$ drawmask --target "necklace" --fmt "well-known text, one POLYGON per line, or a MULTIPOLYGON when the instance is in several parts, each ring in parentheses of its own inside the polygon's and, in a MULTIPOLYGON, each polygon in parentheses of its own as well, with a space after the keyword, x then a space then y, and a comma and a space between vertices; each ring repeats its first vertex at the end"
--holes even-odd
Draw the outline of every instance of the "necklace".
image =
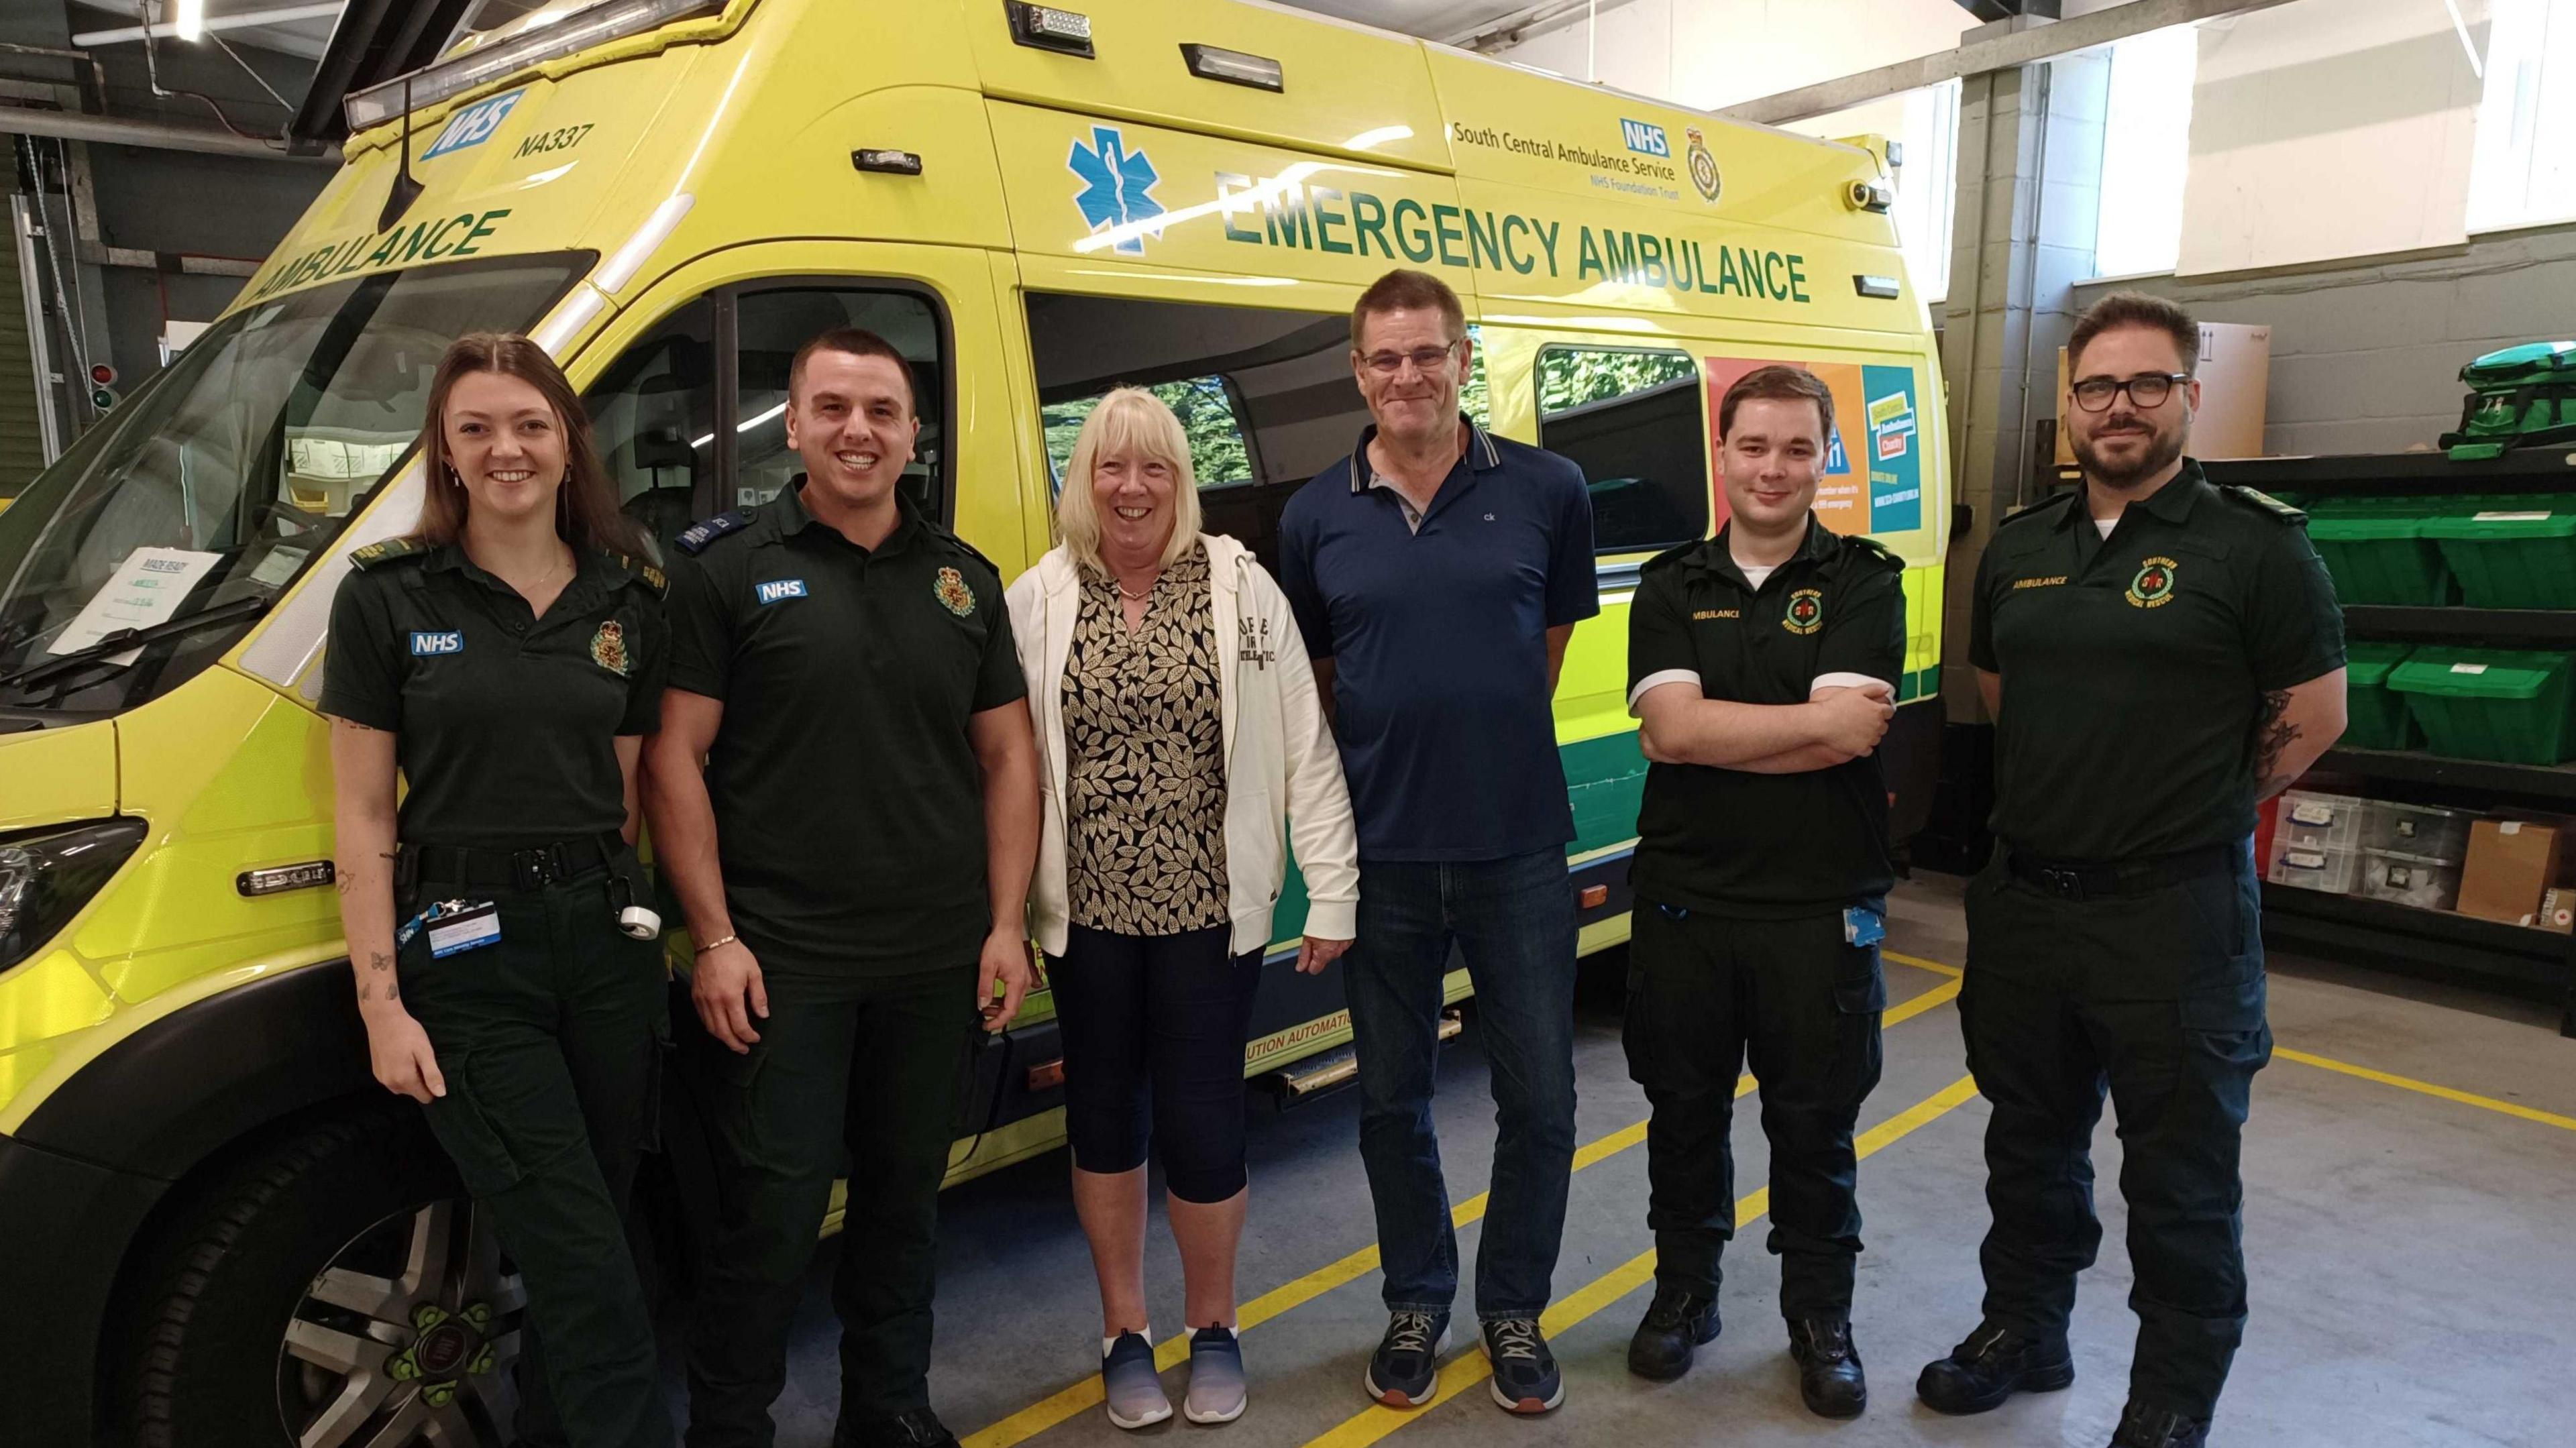
MULTIPOLYGON (((1142 591, 1130 591, 1124 583, 1113 575, 1113 582, 1122 597, 1132 601, 1141 601, 1151 598, 1155 585, 1149 582, 1142 591)), ((1156 577, 1159 579, 1159 569, 1156 577)))

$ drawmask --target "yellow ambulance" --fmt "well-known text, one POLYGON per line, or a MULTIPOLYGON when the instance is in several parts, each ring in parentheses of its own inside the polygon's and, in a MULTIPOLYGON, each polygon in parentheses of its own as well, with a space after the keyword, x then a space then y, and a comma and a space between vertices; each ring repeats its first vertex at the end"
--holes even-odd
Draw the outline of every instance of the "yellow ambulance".
MULTIPOLYGON (((73 1445, 108 1430, 154 1445, 499 1443, 522 1295, 414 1111, 370 1083, 331 890, 331 782, 318 697, 329 605, 352 548, 407 531, 423 492, 411 447, 436 358, 466 329, 529 330, 583 388, 627 510, 665 540, 693 519, 771 498, 797 469, 780 425, 790 356, 827 325, 866 325, 911 358, 925 422, 907 488, 1011 574, 1047 548, 1052 491, 1086 407, 1117 382, 1152 385, 1188 420, 1209 524, 1269 555, 1285 499, 1352 446, 1366 418, 1348 364, 1347 311, 1365 284, 1397 265, 1438 272, 1467 300, 1482 361, 1467 402, 1496 431, 1576 458, 1593 487, 1603 612, 1575 633, 1556 712, 1579 836, 1568 857, 1589 951, 1622 940, 1641 761, 1623 699, 1625 608, 1643 559, 1715 526, 1710 414, 1727 382, 1764 361, 1801 362, 1831 381, 1841 419, 1819 505, 1831 527, 1874 534, 1908 561, 1907 700, 1887 748, 1900 818, 1920 818, 1930 786, 1947 499, 1940 384, 1928 318, 1895 249, 1886 148, 1760 130, 1353 25, 1235 0, 912 0, 556 0, 462 36, 426 70, 350 99, 345 165, 220 321, 0 512, 0 1297, 14 1326, 0 1379, 10 1441, 73 1445), (390 1357, 436 1320, 478 1333, 445 1385, 395 1381, 390 1357)), ((1052 1009, 1040 996, 1007 1042, 983 1053, 957 1174, 1024 1159, 1061 1139, 1052 1009)), ((1298 1072, 1348 1039, 1337 980, 1271 972, 1246 1073, 1298 1072)), ((668 1233, 692 1216, 691 1117, 675 1089, 651 1213, 668 1233)))

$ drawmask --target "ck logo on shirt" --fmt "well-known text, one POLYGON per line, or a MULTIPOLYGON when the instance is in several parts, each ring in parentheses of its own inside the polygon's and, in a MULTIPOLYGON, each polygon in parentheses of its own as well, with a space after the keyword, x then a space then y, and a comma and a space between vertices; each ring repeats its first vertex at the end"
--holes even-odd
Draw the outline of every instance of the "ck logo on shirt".
POLYGON ((461 631, 413 631, 410 635, 410 653, 414 656, 425 656, 459 654, 462 650, 463 639, 461 631))
POLYGON ((767 581, 755 584, 756 601, 763 606, 782 600, 808 597, 806 582, 799 578, 767 581))

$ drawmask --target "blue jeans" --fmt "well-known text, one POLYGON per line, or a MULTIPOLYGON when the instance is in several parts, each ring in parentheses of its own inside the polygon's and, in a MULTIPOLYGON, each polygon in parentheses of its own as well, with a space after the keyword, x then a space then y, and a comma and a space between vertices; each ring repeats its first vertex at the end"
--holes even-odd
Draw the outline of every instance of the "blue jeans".
POLYGON ((1447 1312, 1458 1287, 1458 1254, 1431 1110, 1443 980, 1454 941, 1471 973, 1497 1110, 1498 1134, 1475 1293, 1479 1319, 1536 1318, 1547 1305, 1566 1209, 1575 1141, 1572 1018, 1576 973, 1577 906, 1562 850, 1551 849, 1497 860, 1468 863, 1361 863, 1357 940, 1344 962, 1362 1097, 1361 1148, 1376 1214, 1389 1310, 1447 1312))

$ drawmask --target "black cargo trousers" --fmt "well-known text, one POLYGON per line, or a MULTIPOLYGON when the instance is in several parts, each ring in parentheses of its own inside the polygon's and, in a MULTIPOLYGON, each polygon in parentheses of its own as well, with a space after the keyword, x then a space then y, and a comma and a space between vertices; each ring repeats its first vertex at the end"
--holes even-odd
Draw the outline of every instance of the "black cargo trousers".
POLYGON ((1969 1067, 1992 1108, 1985 1144, 1992 1225, 1981 1250, 1987 1320, 2053 1339, 2065 1336, 2079 1272, 2093 1263, 2102 1233, 2093 1208, 2092 1138, 2107 1092, 2116 1110, 2137 1331, 2130 1400, 2204 1420, 2211 1417, 2246 1321, 2239 1149, 2254 1074, 2270 1060, 2258 889, 2249 839, 2177 879, 2147 862, 2112 872, 2132 879, 2104 890, 2100 869, 2051 880, 2026 856, 2017 872, 2005 846, 1967 888, 1968 955, 1960 1004, 1969 1067))
POLYGON ((1849 1320, 1859 1239, 1854 1130, 1860 1108, 1881 1077, 1885 989, 1878 947, 1847 945, 1842 910, 1780 920, 1733 918, 1640 900, 1633 909, 1624 1041, 1631 1076, 1643 1087, 1652 1111, 1648 1128, 1649 1226, 1655 1232, 1658 1284, 1716 1298, 1723 1250, 1735 1231, 1736 1201, 1731 1129, 1738 1077, 1748 1061, 1760 1085, 1762 1125, 1771 1145, 1769 1250, 1782 1258, 1781 1310, 1785 1319, 1849 1320))
MULTIPOLYGON (((655 1142, 663 1048, 668 1039, 667 973, 659 940, 634 940, 616 928, 617 907, 652 895, 631 850, 619 850, 607 866, 523 890, 423 879, 397 892, 397 919, 410 920, 433 902, 492 900, 499 906, 500 940, 434 959, 425 927, 397 948, 398 978, 407 1006, 430 1038, 447 1091, 426 1108, 429 1124, 477 1201, 492 1214, 500 1239, 524 1281, 528 1329, 520 1334, 518 1439, 531 1448, 664 1448, 675 1439, 660 1385, 653 1324, 623 1218, 640 1154, 655 1142)), ((507 1308, 484 1303, 497 1336, 507 1308)))

